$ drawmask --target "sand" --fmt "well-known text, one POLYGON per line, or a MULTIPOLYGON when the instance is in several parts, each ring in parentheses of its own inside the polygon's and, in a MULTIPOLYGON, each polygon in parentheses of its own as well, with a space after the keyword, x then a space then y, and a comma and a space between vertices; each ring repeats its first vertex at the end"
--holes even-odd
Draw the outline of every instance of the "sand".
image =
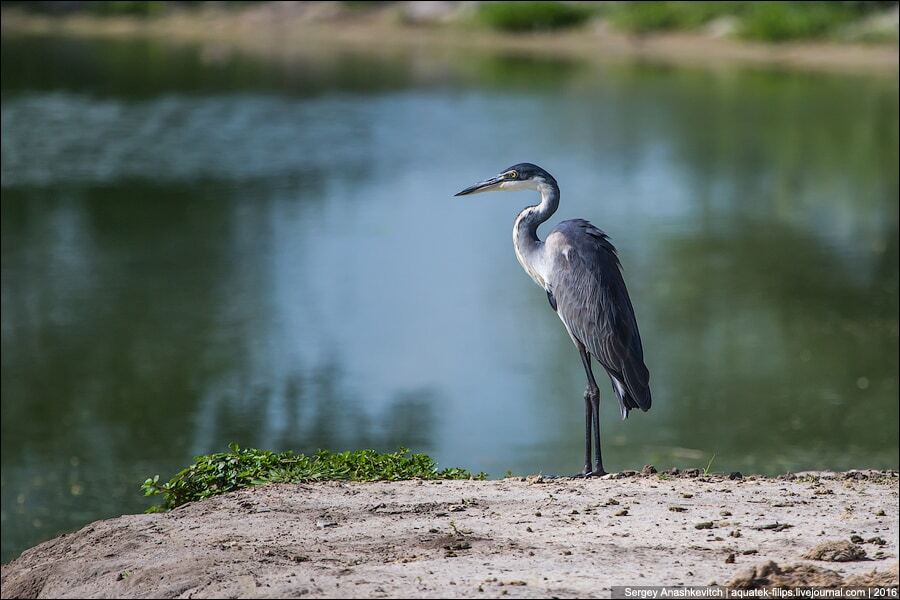
POLYGON ((496 597, 609 597, 611 585, 705 585, 713 582, 745 587, 785 583, 897 582, 898 484, 897 472, 858 472, 769 478, 647 473, 588 480, 527 478, 490 481, 284 484, 253 488, 186 505, 166 514, 128 515, 95 523, 32 548, 2 569, 2 597, 496 597))

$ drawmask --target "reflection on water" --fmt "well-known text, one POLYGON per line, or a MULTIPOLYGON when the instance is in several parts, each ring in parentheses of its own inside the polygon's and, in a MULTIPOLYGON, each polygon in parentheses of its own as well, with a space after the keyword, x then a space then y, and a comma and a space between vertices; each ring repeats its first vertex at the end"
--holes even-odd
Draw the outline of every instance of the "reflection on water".
POLYGON ((536 161, 557 175, 563 189, 560 218, 587 217, 608 231, 620 249, 642 329, 654 390, 654 409, 621 423, 613 401, 604 406, 606 458, 613 469, 658 465, 700 466, 768 472, 812 468, 897 467, 898 461, 898 89, 894 81, 755 71, 708 72, 646 66, 590 65, 499 56, 432 57, 339 55, 263 63, 238 55, 210 60, 205 51, 125 42, 93 43, 29 38, 2 40, 2 560, 43 539, 96 518, 142 509, 138 485, 148 474, 168 475, 198 453, 220 450, 230 441, 269 448, 411 447, 433 453, 441 463, 492 472, 569 472, 580 465, 582 376, 578 355, 538 290, 516 264, 509 239, 512 221, 527 195, 450 198, 461 186, 520 160, 536 161))

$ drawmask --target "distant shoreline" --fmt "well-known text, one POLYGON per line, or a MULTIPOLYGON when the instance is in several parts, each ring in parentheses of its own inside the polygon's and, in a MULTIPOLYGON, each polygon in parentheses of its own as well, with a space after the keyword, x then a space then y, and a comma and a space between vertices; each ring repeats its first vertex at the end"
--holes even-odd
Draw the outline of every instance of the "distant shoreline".
POLYGON ((36 546, 2 568, 3 597, 488 597, 601 597, 620 585, 730 585, 735 587, 897 585, 898 480, 896 471, 800 474, 778 477, 704 475, 698 471, 676 475, 658 474, 646 471, 590 480, 526 478, 480 481, 327 482, 257 486, 183 505, 167 513, 131 515, 96 522, 36 546))
POLYGON ((482 51, 608 62, 648 61, 665 64, 712 68, 728 66, 750 66, 898 77, 898 44, 851 44, 804 41, 778 44, 741 41, 689 33, 658 34, 634 36, 607 30, 598 31, 584 28, 542 33, 510 34, 481 29, 466 30, 456 25, 408 25, 378 14, 322 18, 310 17, 308 11, 284 10, 268 4, 237 11, 206 10, 194 11, 175 11, 156 18, 100 17, 80 13, 61 16, 45 16, 10 7, 2 8, 2 34, 52 34, 92 38, 143 37, 227 47, 272 58, 328 50, 457 52, 462 51, 482 51))

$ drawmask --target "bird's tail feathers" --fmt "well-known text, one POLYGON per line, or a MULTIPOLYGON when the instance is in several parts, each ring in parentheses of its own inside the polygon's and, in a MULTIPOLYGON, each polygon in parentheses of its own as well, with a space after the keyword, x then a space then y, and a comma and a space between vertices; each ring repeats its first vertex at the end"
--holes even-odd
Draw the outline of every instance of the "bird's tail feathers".
POLYGON ((622 374, 617 376, 609 375, 619 403, 621 415, 623 420, 628 417, 630 410, 638 408, 646 412, 650 409, 652 403, 649 382, 649 372, 643 364, 639 366, 643 368, 626 368, 622 374))

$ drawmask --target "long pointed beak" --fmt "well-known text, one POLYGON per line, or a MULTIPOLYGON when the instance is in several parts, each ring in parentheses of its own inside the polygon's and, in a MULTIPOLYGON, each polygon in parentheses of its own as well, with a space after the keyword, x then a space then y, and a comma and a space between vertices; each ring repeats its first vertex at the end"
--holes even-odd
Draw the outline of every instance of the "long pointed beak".
POLYGON ((460 196, 489 191, 492 187, 497 185, 503 181, 503 177, 500 175, 491 178, 477 183, 455 194, 455 196, 460 196))

